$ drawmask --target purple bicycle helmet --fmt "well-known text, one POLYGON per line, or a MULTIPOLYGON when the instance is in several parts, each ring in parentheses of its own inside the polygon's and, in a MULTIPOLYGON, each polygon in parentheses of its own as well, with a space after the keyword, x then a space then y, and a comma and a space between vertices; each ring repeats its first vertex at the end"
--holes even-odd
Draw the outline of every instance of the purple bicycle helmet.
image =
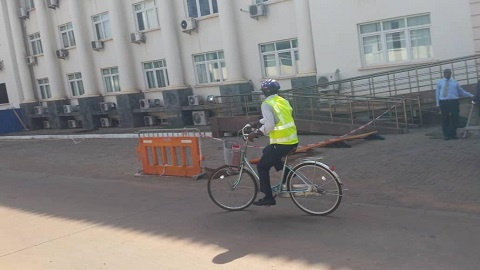
POLYGON ((276 94, 281 87, 279 83, 276 80, 272 79, 268 79, 261 83, 261 90, 265 93, 272 94, 276 94))

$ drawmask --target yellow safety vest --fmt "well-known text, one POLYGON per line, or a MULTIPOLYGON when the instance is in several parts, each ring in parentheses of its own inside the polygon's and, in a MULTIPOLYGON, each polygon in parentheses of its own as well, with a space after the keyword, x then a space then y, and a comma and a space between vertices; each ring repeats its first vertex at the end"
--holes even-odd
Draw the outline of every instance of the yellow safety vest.
POLYGON ((263 101, 268 104, 273 108, 276 115, 279 120, 276 124, 274 129, 269 134, 270 140, 270 144, 275 144, 290 145, 298 143, 297 131, 292 115, 292 108, 287 100, 279 96, 274 96, 263 101))

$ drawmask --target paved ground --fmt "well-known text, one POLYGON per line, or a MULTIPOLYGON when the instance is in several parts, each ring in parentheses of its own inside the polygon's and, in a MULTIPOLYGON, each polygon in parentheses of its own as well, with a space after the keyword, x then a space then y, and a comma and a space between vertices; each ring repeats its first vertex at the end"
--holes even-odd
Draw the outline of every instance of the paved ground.
MULTIPOLYGON (((314 153, 318 156, 325 156, 325 162, 334 165, 349 191, 338 211, 329 217, 311 217, 298 210, 289 199, 281 199, 277 206, 269 208, 250 208, 244 212, 228 213, 218 208, 208 199, 205 180, 194 181, 184 178, 147 176, 135 177, 135 173, 141 169, 136 157, 134 139, 100 140, 86 140, 78 144, 68 141, 0 141, 0 265, 0 269, 295 269, 339 270, 344 269, 480 269, 480 226, 480 200, 478 194, 480 187, 480 136, 448 141, 438 139, 438 129, 421 129, 405 135, 387 135, 383 141, 351 141, 352 148, 321 148, 314 153)), ((205 165, 211 168, 221 165, 223 158, 221 143, 207 138, 204 142, 205 165)), ((326 136, 300 136, 303 144, 321 141, 326 136)), ((260 150, 254 149, 250 155, 257 157, 260 150)), ((257 145, 263 145, 267 141, 261 140, 257 145)))

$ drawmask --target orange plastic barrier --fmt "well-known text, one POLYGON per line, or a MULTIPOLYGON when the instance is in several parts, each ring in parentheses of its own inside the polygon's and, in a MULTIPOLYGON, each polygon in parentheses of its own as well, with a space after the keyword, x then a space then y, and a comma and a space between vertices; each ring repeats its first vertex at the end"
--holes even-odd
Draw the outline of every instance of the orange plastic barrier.
POLYGON ((202 173, 201 162, 201 157, 200 146, 198 137, 140 137, 137 149, 138 156, 142 163, 143 174, 155 175, 182 176, 195 176, 202 173))

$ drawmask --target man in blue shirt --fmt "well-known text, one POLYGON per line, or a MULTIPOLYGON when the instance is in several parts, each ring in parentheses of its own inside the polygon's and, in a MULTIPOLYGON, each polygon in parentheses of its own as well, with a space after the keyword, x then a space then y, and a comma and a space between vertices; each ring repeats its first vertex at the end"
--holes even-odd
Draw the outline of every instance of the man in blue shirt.
POLYGON ((456 139, 458 138, 456 137, 459 120, 459 100, 458 100, 460 96, 467 97, 473 97, 473 94, 463 90, 456 80, 451 78, 452 73, 450 69, 444 69, 444 78, 437 82, 436 93, 436 103, 437 107, 440 107, 442 118, 442 125, 443 133, 445 140, 456 139))

